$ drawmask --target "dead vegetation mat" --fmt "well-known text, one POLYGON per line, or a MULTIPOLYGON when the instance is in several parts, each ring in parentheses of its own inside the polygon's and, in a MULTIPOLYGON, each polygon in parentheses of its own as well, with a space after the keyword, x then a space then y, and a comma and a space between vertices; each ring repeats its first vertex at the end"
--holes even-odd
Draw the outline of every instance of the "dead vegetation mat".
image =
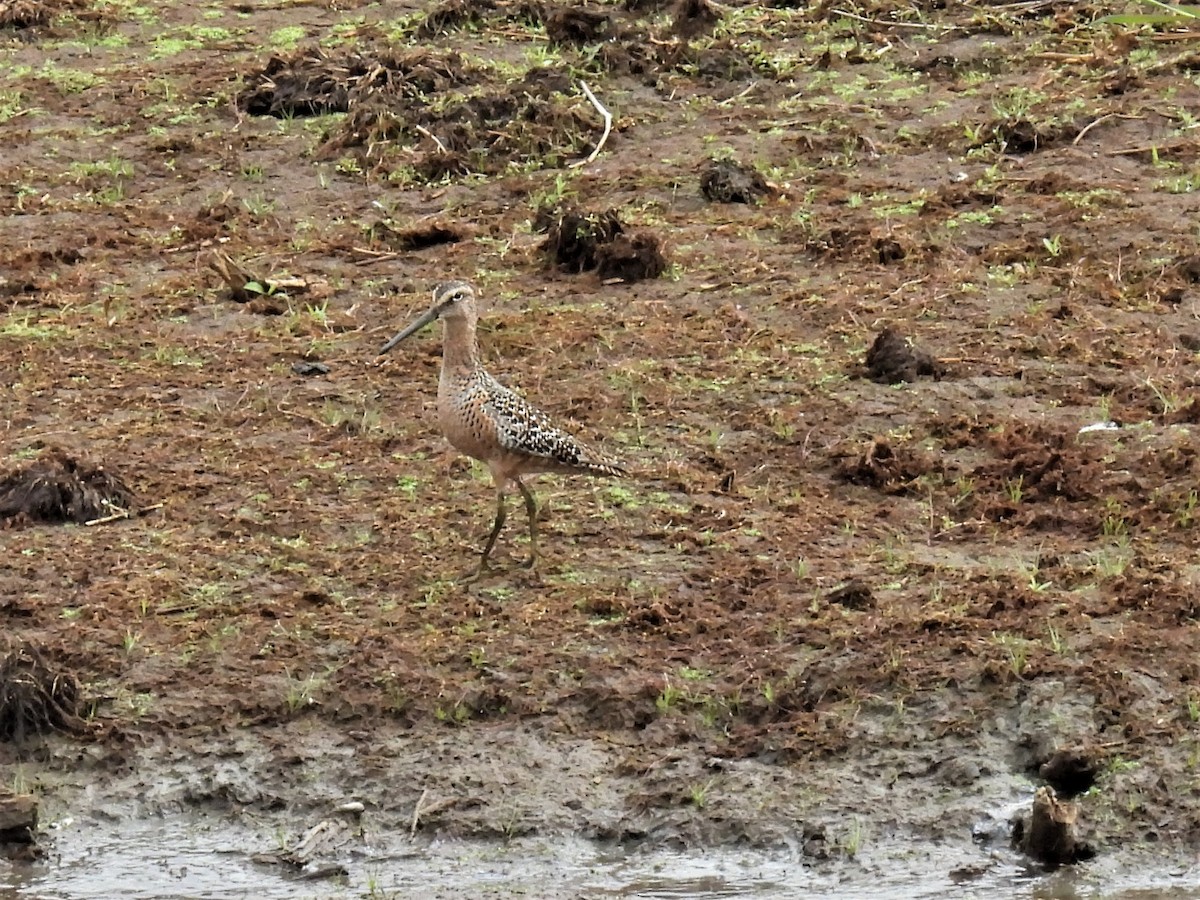
POLYGON ((0 480, 0 526, 18 526, 39 523, 73 522, 82 524, 109 516, 131 513, 136 507, 136 497, 121 478, 97 462, 78 459, 57 448, 46 452, 34 463, 11 472, 0 480))
POLYGON ((53 731, 78 732, 85 727, 80 715, 83 693, 74 675, 55 666, 34 646, 23 642, 0 654, 0 740, 21 743, 27 738, 53 731))

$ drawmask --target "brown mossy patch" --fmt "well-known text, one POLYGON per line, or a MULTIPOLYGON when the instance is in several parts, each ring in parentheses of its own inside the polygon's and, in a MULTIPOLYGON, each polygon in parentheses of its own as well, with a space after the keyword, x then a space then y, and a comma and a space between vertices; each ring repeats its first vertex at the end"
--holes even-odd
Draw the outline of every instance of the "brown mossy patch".
POLYGON ((425 16, 417 30, 418 37, 428 38, 469 25, 480 24, 496 7, 494 0, 447 0, 434 8, 425 16))
POLYGON ((51 665, 40 651, 27 642, 11 647, 0 656, 0 740, 20 743, 27 737, 55 731, 77 732, 85 726, 80 717, 81 689, 76 677, 51 665))
MULTIPOLYGON (((79 13, 87 8, 87 4, 81 0, 6 0, 0 3, 0 29, 21 30, 42 28, 49 25, 58 17, 70 13, 79 13)), ((88 18, 98 18, 95 14, 88 18)))
POLYGON ((998 506, 985 513, 989 518, 1004 518, 1020 504, 1060 498, 1070 501, 1089 500, 1103 489, 1104 468, 1091 447, 1076 442, 1074 431, 1053 430, 1019 422, 987 435, 987 442, 1000 459, 978 467, 971 473, 977 485, 976 493, 982 500, 991 490, 999 495, 998 506))
POLYGON ((837 478, 850 483, 872 487, 886 494, 904 494, 911 490, 919 478, 931 472, 939 471, 939 467, 927 456, 903 448, 897 449, 881 438, 875 438, 857 451, 850 450, 834 456, 837 478))
POLYGON ((136 497, 121 478, 97 463, 74 458, 58 447, 41 454, 40 458, 28 466, 13 471, 0 480, 0 525, 19 526, 41 522, 58 523, 65 522, 84 523, 115 514, 128 513, 136 508, 136 497))

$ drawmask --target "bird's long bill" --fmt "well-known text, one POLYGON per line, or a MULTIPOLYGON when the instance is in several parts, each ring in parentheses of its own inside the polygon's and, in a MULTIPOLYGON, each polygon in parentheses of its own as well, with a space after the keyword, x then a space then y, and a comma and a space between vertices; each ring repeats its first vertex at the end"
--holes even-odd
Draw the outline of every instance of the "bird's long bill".
POLYGON ((428 310, 384 344, 378 355, 386 354, 398 344, 437 318, 440 312, 439 308, 435 307, 428 310))

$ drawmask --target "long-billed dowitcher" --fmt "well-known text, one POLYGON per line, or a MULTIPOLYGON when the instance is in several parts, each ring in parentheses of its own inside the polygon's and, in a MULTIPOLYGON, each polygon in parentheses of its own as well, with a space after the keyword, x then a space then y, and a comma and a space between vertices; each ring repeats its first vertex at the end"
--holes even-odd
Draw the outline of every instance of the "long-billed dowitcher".
POLYGON ((531 569, 537 562, 537 503, 521 476, 539 473, 579 473, 597 476, 621 476, 627 472, 615 458, 595 450, 554 425, 547 415, 492 378, 480 363, 477 336, 478 314, 473 287, 459 280, 436 285, 431 307, 381 347, 381 356, 437 318, 444 320, 443 357, 438 392, 438 416, 444 435, 456 449, 488 465, 496 487, 496 515, 477 570, 466 578, 471 581, 489 569, 488 560, 506 516, 506 488, 514 481, 523 496, 529 520, 530 556, 525 566, 531 569))

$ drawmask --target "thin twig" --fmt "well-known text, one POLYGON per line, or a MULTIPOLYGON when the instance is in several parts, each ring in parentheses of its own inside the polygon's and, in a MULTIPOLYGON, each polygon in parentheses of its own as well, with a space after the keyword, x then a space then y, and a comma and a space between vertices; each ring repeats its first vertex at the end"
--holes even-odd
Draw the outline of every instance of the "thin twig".
POLYGON ((120 509, 109 515, 83 522, 85 526, 93 526, 123 519, 131 518, 135 515, 140 516, 146 513, 163 508, 164 504, 161 502, 153 505, 139 508, 135 510, 120 509))
POLYGON ((1113 117, 1116 114, 1110 113, 1101 116, 1094 120, 1082 129, 1076 136, 1072 142, 1072 145, 1078 145, 1083 138, 1096 126, 1113 117))
POLYGON ((1144 153, 1162 152, 1177 149, 1167 145, 1145 145, 1142 146, 1126 148, 1108 151, 1108 155, 1134 155, 1144 153))
POLYGON ((732 104, 746 96, 756 89, 760 82, 754 81, 746 88, 737 94, 717 103, 718 106, 726 106, 732 104))
POLYGON ((410 831, 410 837, 414 837, 419 824, 419 818, 421 810, 428 793, 428 789, 422 791, 422 793, 414 809, 410 831))
POLYGON ((569 167, 574 168, 589 164, 594 161, 605 144, 611 131, 612 125, 612 115, 598 100, 586 82, 581 81, 580 86, 583 92, 604 120, 604 130, 595 148, 587 158, 570 163, 569 167))
POLYGON ((842 9, 833 9, 832 13, 854 20, 882 27, 893 27, 929 30, 952 31, 960 26, 942 25, 927 23, 915 23, 874 19, 866 17, 842 9))
POLYGON ((415 126, 415 130, 433 141, 437 146, 440 152, 444 154, 449 152, 447 148, 438 137, 422 126, 419 125, 415 126))
POLYGON ((366 262, 373 262, 397 258, 401 254, 397 251, 381 251, 368 248, 354 246, 351 251, 370 257, 370 259, 364 260, 360 260, 359 264, 366 262))

